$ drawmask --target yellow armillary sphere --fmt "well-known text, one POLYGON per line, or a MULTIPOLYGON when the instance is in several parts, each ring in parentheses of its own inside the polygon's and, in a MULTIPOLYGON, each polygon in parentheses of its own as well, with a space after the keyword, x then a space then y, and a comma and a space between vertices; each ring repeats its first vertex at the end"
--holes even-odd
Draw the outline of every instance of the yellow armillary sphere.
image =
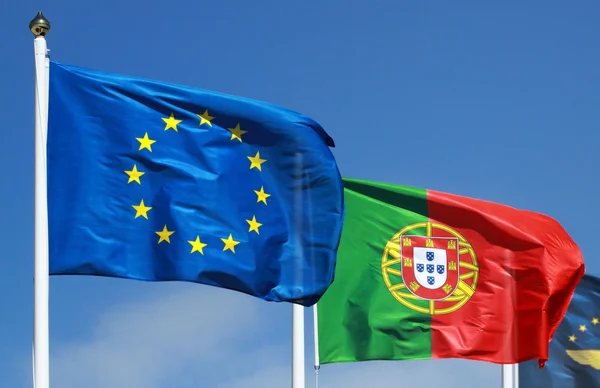
POLYGON ((457 310, 467 303, 476 291, 479 274, 478 261, 474 250, 470 243, 459 233, 446 225, 433 222, 421 222, 404 227, 388 240, 383 253, 381 265, 383 279, 390 293, 404 306, 425 314, 446 314, 457 310))

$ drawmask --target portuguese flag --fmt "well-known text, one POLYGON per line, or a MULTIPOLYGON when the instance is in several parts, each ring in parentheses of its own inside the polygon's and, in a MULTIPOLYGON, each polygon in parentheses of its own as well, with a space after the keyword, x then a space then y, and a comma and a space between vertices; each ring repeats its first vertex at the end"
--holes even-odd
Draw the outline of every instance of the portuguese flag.
POLYGON ((334 282, 317 304, 319 360, 321 364, 373 360, 396 360, 446 358, 463 358, 505 364, 539 358, 542 365, 547 359, 549 342, 565 313, 576 286, 585 272, 581 251, 557 221, 547 216, 494 203, 439 192, 345 178, 344 182, 346 211, 334 282))

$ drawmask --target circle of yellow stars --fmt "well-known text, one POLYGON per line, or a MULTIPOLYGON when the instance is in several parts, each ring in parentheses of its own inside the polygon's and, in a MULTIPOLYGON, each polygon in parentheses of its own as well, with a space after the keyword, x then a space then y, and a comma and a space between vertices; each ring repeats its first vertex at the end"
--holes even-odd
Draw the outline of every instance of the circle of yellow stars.
MULTIPOLYGON (((583 333, 587 331, 588 329, 586 325, 584 324, 580 324, 578 330, 583 333)), ((600 323, 600 319, 596 317, 595 317, 591 319, 591 324, 595 326, 600 323)), ((570 342, 575 342, 577 339, 576 335, 574 334, 573 334, 568 337, 570 342)))
MULTIPOLYGON (((127 184, 135 183, 142 185, 142 177, 147 173, 139 170, 137 164, 133 164, 130 170, 124 170, 128 177, 127 184)), ((139 144, 138 152, 152 152, 152 147, 157 141, 150 138, 148 132, 145 132, 143 136, 135 138, 139 144)), ((134 219, 141 217, 148 220, 148 213, 154 207, 146 205, 143 198, 138 205, 131 205, 135 212, 134 219)), ((262 173, 262 165, 268 160, 261 158, 259 150, 255 155, 246 156, 250 163, 249 170, 255 169, 262 173)), ((208 246, 207 244, 202 242, 200 236, 197 234, 194 240, 186 240, 191 246, 190 254, 197 252, 204 256, 204 248, 208 246)), ((165 223, 162 230, 154 232, 158 237, 157 245, 165 242, 169 244, 171 243, 170 237, 176 232, 173 230, 169 230, 165 223)), ((167 117, 161 118, 165 124, 164 131, 172 130, 178 132, 177 125, 183 121, 176 119, 173 112, 167 117)), ((235 127, 226 129, 231 133, 230 141, 244 142, 242 136, 248 132, 240 128, 239 122, 235 127)), ((220 238, 223 243, 222 251, 230 251, 235 254, 235 248, 240 242, 235 240, 231 234, 226 238, 220 238)), ((199 126, 205 126, 212 127, 212 121, 215 117, 210 115, 207 108, 202 114, 197 114, 199 120, 199 126)), ((267 199, 272 195, 265 192, 264 185, 257 190, 253 190, 257 197, 257 203, 262 203, 268 206, 267 199)), ((260 234, 259 229, 263 224, 257 221, 256 216, 254 214, 252 219, 246 220, 249 227, 248 232, 253 232, 260 234)))

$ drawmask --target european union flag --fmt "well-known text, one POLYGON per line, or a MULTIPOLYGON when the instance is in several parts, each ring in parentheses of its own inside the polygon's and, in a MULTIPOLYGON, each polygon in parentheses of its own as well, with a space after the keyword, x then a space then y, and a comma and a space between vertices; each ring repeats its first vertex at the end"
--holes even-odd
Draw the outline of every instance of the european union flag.
POLYGON ((238 291, 270 301, 287 301, 309 306, 317 302, 333 280, 336 254, 341 234, 344 211, 342 181, 332 152, 333 141, 318 123, 301 114, 267 103, 166 83, 97 71, 51 62, 50 69, 49 124, 47 145, 50 275, 93 275, 152 281, 190 281, 238 291))
POLYGON ((600 278, 585 274, 576 289, 568 310, 549 345, 549 358, 543 369, 539 368, 537 361, 529 361, 519 365, 519 383, 521 388, 589 388, 600 387, 600 278))

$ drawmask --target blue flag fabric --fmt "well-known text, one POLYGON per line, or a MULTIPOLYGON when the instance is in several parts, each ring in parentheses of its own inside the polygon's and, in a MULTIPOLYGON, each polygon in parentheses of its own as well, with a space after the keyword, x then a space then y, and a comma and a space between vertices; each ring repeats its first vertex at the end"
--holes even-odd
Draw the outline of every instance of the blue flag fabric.
POLYGON ((152 281, 190 281, 238 291, 269 301, 292 302, 308 306, 317 302, 333 280, 337 248, 340 240, 344 213, 343 184, 331 149, 333 141, 318 123, 301 114, 263 102, 155 81, 97 71, 51 62, 50 69, 49 123, 47 144, 50 275, 93 275, 152 281))
POLYGON ((519 364, 519 384, 521 388, 600 388, 600 278, 585 274, 577 287, 567 312, 549 345, 549 359, 541 370, 536 361, 530 361, 519 364))

